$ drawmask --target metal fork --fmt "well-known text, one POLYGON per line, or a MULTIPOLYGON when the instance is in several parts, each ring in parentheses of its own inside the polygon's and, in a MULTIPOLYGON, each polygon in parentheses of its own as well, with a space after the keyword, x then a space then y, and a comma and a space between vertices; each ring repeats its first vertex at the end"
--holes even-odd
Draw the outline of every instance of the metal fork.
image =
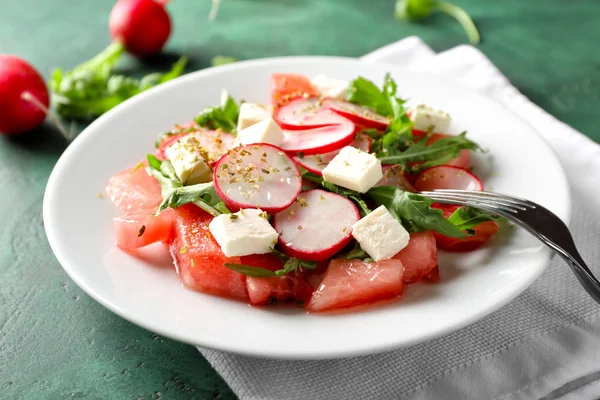
POLYGON ((470 206, 504 217, 521 226, 561 256, 571 268, 584 288, 595 301, 600 303, 600 283, 587 266, 578 251, 568 228, 561 219, 549 210, 538 204, 528 200, 506 195, 482 191, 450 190, 421 191, 420 194, 441 203, 445 203, 470 206))

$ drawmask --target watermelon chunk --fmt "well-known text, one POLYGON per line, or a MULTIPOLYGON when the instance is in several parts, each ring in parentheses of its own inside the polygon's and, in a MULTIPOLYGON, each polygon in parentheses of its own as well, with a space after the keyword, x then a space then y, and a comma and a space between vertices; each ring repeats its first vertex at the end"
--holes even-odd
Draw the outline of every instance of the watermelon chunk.
POLYGON ((148 213, 154 213, 162 200, 161 188, 158 181, 146 171, 147 162, 141 162, 135 166, 119 173, 110 178, 106 190, 111 200, 119 210, 126 214, 136 213, 143 211, 152 210, 148 213))
POLYGON ((360 260, 352 260, 336 259, 331 261, 320 285, 313 294, 308 305, 308 310, 312 312, 319 312, 356 306, 370 303, 380 300, 390 299, 402 295, 404 288, 403 277, 403 266, 401 261, 394 259, 377 262, 365 263, 360 260))
POLYGON ((311 83, 309 79, 305 76, 297 74, 279 73, 271 74, 270 89, 272 105, 276 108, 280 107, 288 103, 289 101, 301 96, 309 97, 314 96, 319 96, 318 92, 311 83))
POLYGON ((124 216, 113 218, 113 226, 115 233, 116 243, 121 249, 130 250, 142 247, 159 242, 167 243, 171 240, 173 227, 174 213, 172 209, 166 209, 157 216, 152 215, 147 212, 141 212, 124 216))
POLYGON ((175 217, 174 236, 170 246, 170 250, 174 260, 177 272, 184 285, 190 289, 215 295, 248 301, 248 295, 246 289, 246 277, 224 266, 224 263, 238 263, 275 270, 282 268, 283 260, 271 254, 254 255, 241 257, 226 257, 210 232, 208 226, 211 220, 212 216, 193 204, 188 204, 174 210, 175 217))
POLYGON ((411 284, 419 281, 431 273, 437 267, 437 252, 436 239, 432 232, 429 231, 425 232, 420 232, 411 234, 408 245, 392 258, 402 261, 404 268, 403 282, 406 284, 411 284))
POLYGON ((246 281, 249 300, 252 305, 260 305, 301 301, 305 302, 309 301, 314 289, 309 284, 302 275, 296 276, 292 274, 286 276, 262 278, 248 277, 246 281))
POLYGON ((159 182, 146 171, 147 162, 140 162, 139 164, 112 177, 109 181, 106 190, 111 200, 124 215, 113 219, 113 224, 117 245, 123 249, 130 250, 158 242, 169 242, 172 233, 173 215, 172 210, 166 210, 158 216, 153 216, 162 200, 161 188, 159 182))
MULTIPOLYGON (((499 226, 497 222, 493 221, 487 221, 478 225, 473 228, 474 234, 464 238, 455 238, 443 235, 437 232, 434 232, 434 236, 437 242, 437 246, 441 249, 450 252, 466 252, 475 250, 479 248, 487 241, 493 237, 499 231, 499 226)), ((444 217, 447 218, 453 214, 460 206, 454 205, 434 203, 431 207, 442 209, 444 217)))

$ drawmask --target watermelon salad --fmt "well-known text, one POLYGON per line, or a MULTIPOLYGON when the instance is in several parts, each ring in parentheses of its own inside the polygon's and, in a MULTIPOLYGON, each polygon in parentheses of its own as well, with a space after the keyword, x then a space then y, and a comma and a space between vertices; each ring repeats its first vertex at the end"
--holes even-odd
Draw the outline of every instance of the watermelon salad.
POLYGON ((481 150, 465 133, 450 135, 451 115, 423 104, 410 107, 398 96, 396 83, 387 75, 382 88, 361 76, 350 83, 322 75, 312 79, 298 74, 273 74, 270 81, 271 104, 238 103, 225 91, 219 105, 205 109, 191 122, 180 125, 158 136, 155 153, 109 180, 106 193, 122 214, 113 220, 116 244, 128 252, 157 242, 169 247, 177 274, 186 288, 259 305, 289 302, 315 313, 370 304, 400 297, 410 284, 439 281, 443 265, 438 265, 438 250, 455 252, 474 251, 498 232, 498 217, 473 208, 438 204, 418 192, 442 188, 483 190, 483 183, 470 169, 470 152, 481 150))

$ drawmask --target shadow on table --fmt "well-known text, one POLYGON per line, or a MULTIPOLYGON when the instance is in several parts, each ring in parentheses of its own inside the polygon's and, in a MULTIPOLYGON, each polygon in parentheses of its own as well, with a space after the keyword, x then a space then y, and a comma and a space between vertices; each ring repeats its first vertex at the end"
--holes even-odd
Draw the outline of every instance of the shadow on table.
POLYGON ((46 121, 44 124, 30 131, 17 135, 12 135, 7 137, 8 142, 19 148, 38 153, 52 154, 58 156, 65 150, 69 143, 69 140, 54 126, 50 122, 46 121))

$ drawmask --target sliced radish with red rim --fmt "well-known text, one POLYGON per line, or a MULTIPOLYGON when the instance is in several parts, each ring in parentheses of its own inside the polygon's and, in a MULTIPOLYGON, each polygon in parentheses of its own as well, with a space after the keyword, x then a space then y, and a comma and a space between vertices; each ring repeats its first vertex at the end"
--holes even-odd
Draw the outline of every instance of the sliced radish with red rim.
POLYGON ((291 101, 277 110, 275 117, 276 122, 284 129, 296 130, 300 130, 325 126, 340 123, 329 114, 318 113, 323 109, 322 104, 322 100, 318 97, 309 97, 307 98, 301 97, 291 101))
POLYGON ((352 240, 352 225, 360 219, 360 213, 354 204, 349 200, 339 195, 318 189, 300 193, 296 201, 289 208, 276 214, 273 220, 274 227, 279 234, 279 243, 285 253, 292 256, 307 260, 326 260, 338 252, 352 240))
POLYGON ((458 167, 446 165, 442 165, 429 168, 420 173, 417 177, 414 184, 415 188, 420 191, 425 191, 439 189, 477 190, 479 191, 483 190, 483 185, 478 177, 466 169, 458 167))
POLYGON ((268 144, 255 144, 236 147, 226 154, 216 163, 213 174, 216 192, 230 210, 235 211, 246 208, 259 208, 271 214, 280 211, 291 205, 297 197, 301 189, 302 181, 300 173, 294 161, 279 148, 268 144))
POLYGON ((360 125, 370 128, 381 129, 386 129, 390 122, 389 118, 380 115, 368 108, 341 100, 333 99, 323 99, 323 107, 328 108, 360 125))
MULTIPOLYGON (((294 157, 294 161, 307 170, 318 175, 322 175, 322 171, 327 165, 341 150, 337 150, 328 153, 299 157, 294 157)), ((361 133, 357 133, 354 140, 350 145, 365 152, 370 152, 373 141, 368 135, 361 133)))
POLYGON ((319 111, 319 118, 331 118, 332 121, 338 121, 335 125, 324 126, 317 128, 298 130, 283 130, 284 138, 281 144, 281 148, 289 153, 296 153, 301 152, 306 155, 322 154, 337 150, 350 144, 354 140, 355 126, 350 120, 334 114, 332 111, 326 110, 319 111))
POLYGON ((186 137, 193 135, 197 143, 197 147, 204 150, 205 161, 210 164, 215 162, 224 154, 233 147, 235 137, 227 132, 210 130, 200 128, 192 132, 186 132, 166 137, 160 144, 158 150, 157 148, 156 156, 161 159, 166 159, 166 150, 177 141, 186 137))

